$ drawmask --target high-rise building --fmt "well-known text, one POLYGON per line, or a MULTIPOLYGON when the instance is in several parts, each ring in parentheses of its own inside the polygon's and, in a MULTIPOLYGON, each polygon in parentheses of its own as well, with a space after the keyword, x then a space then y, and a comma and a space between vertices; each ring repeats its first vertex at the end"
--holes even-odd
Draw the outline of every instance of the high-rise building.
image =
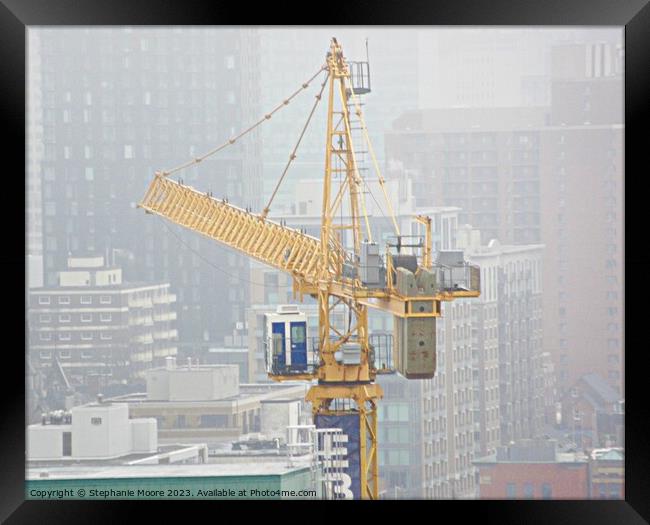
MULTIPOLYGON (((31 366, 50 377, 45 390, 54 393, 59 390, 68 394, 75 390, 90 397, 113 388, 144 382, 144 372, 151 367, 164 364, 166 356, 175 356, 177 352, 177 331, 175 327, 176 312, 171 308, 177 297, 169 292, 169 283, 148 283, 122 282, 122 269, 107 262, 101 256, 68 259, 68 268, 58 273, 58 284, 30 290, 28 310, 29 342, 29 355, 31 366)), ((55 405, 62 400, 50 398, 49 402, 55 405)))
POLYGON ((494 422, 500 425, 500 441, 504 444, 517 439, 538 437, 542 430, 545 418, 545 396, 542 325, 542 245, 502 245, 496 240, 491 240, 486 247, 461 243, 469 260, 481 268, 481 297, 470 304, 474 307, 476 336, 472 344, 479 381, 475 398, 479 426, 488 432, 480 434, 482 450, 494 452, 494 422), (498 384, 498 397, 495 388, 498 384), (495 403, 498 398, 498 411, 495 403))
POLYGON ((549 107, 476 107, 409 111, 396 120, 386 139, 386 154, 392 173, 403 173, 412 178, 417 205, 429 203, 461 207, 460 224, 467 223, 479 229, 484 239, 497 239, 504 244, 544 243, 544 351, 551 355, 557 375, 557 388, 560 395, 584 373, 597 373, 606 378, 612 387, 622 393, 623 375, 622 302, 622 211, 623 135, 622 49, 621 32, 610 32, 596 34, 591 41, 549 47, 549 107), (584 198, 587 187, 591 198, 584 198))
POLYGON ((438 319, 436 336, 437 370, 434 379, 422 381, 423 425, 423 444, 424 456, 421 462, 423 470, 423 496, 428 499, 441 499, 474 498, 476 490, 473 461, 475 445, 474 394, 476 382, 472 349, 472 306, 470 301, 464 302, 443 303, 442 317, 438 319))
MULTIPOLYGON (((247 296, 247 283, 238 277, 249 261, 191 233, 175 229, 136 208, 156 170, 170 169, 213 149, 259 118, 259 43, 256 30, 233 28, 46 28, 30 29, 39 36, 30 50, 30 61, 40 56, 43 122, 42 195, 45 286, 56 286, 57 272, 70 254, 113 251, 124 255, 121 261, 127 281, 169 282, 178 296, 180 349, 219 345, 236 320, 242 318, 247 296)), ((192 167, 171 175, 243 206, 256 205, 262 182, 257 130, 225 150, 192 167)), ((30 141, 38 142, 38 136, 32 134, 30 141)))
POLYGON ((380 496, 385 499, 411 499, 423 497, 422 483, 423 471, 421 462, 423 455, 422 412, 421 381, 407 379, 397 374, 379 375, 377 381, 381 386, 385 394, 377 408, 378 428, 380 487, 380 496))
POLYGON ((27 31, 30 59, 27 65, 28 69, 27 79, 28 83, 27 96, 27 132, 28 142, 26 194, 26 246, 27 286, 31 288, 43 286, 43 232, 42 181, 41 165, 43 153, 43 119, 41 59, 39 36, 36 31, 27 31))
POLYGON ((544 398, 543 365, 541 357, 541 245, 503 246, 496 241, 481 246, 479 231, 463 226, 454 235, 453 249, 464 249, 466 258, 481 267, 481 297, 463 304, 455 303, 444 304, 443 316, 437 321, 437 371, 434 379, 421 382, 422 422, 410 421, 410 425, 419 425, 422 436, 413 446, 422 448, 422 496, 428 498, 476 498, 478 488, 472 463, 474 458, 495 453, 499 445, 519 437, 532 438, 540 433, 544 418, 544 398))
POLYGON ((540 127, 545 123, 545 110, 541 108, 459 108, 454 109, 419 110, 406 113, 394 121, 393 129, 386 135, 386 154, 391 169, 387 174, 406 172, 412 180, 417 205, 456 206, 462 208, 459 217, 460 224, 470 224, 481 231, 484 239, 496 238, 505 243, 523 244, 540 242, 540 230, 539 187, 540 127))
POLYGON ((552 101, 549 124, 541 131, 540 184, 542 241, 545 245, 544 276, 544 317, 545 349, 552 355, 558 375, 558 390, 561 395, 584 374, 595 373, 603 377, 619 394, 623 393, 623 169, 623 98, 622 45, 610 42, 556 47, 553 51, 552 101))

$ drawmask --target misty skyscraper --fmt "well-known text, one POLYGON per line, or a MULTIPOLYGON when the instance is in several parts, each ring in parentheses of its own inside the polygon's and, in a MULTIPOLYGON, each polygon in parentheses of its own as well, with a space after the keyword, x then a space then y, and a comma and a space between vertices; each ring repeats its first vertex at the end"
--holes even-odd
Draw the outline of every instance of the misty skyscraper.
MULTIPOLYGON (((128 281, 170 281, 179 301, 180 349, 219 342, 235 320, 242 317, 247 294, 246 282, 236 278, 248 261, 216 245, 185 233, 135 208, 156 170, 174 167, 213 148, 259 117, 258 38, 255 30, 204 28, 158 29, 103 28, 99 29, 35 29, 41 38, 30 51, 30 57, 39 56, 42 64, 41 85, 44 152, 42 162, 43 248, 46 287, 56 284, 56 272, 65 267, 66 256, 87 254, 118 255, 128 281), (217 271, 205 261, 219 265, 217 271)), ((258 142, 254 133, 218 155, 176 175, 185 182, 220 195, 241 206, 256 205, 261 186, 258 142)))

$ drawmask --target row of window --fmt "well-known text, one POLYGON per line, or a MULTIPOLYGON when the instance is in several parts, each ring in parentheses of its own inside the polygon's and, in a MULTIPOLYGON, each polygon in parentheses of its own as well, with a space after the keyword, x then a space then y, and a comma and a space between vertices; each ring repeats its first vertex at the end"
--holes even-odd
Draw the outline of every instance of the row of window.
MULTIPOLYGON (((72 352, 69 350, 60 350, 58 353, 58 357, 61 359, 72 359, 72 352)), ((95 357, 95 355, 92 351, 82 350, 80 353, 80 357, 83 359, 89 359, 95 357)), ((53 353, 52 351, 41 351, 39 355, 41 359, 46 360, 52 359, 53 353)))
MULTIPOLYGON (((80 314, 80 322, 92 322, 94 317, 92 313, 85 312, 80 314)), ((103 312, 99 314, 99 320, 102 322, 108 322, 112 321, 112 313, 103 312)), ((53 316, 49 314, 39 314, 39 321, 42 323, 51 323, 53 316)), ((58 321, 61 323, 67 323, 71 322, 71 314, 58 314, 58 321)))
MULTIPOLYGON (((69 332, 63 332, 58 335, 58 341, 72 341, 72 334, 69 332)), ((90 332, 81 332, 80 339, 84 341, 90 341, 95 339, 94 334, 90 332)), ((51 341, 53 338, 53 334, 50 332, 41 332, 39 336, 40 341, 51 341)), ((100 340, 108 341, 113 339, 112 333, 106 332, 102 332, 98 335, 100 340)))
MULTIPOLYGON (((38 297, 38 305, 49 305, 53 303, 53 297, 47 295, 43 295, 38 297)), ((93 303, 92 296, 86 295, 80 295, 80 304, 85 304, 89 305, 93 303)), ((71 297, 62 295, 58 297, 58 304, 66 305, 71 304, 71 297)), ((112 300, 111 296, 107 295, 100 295, 99 298, 99 304, 111 304, 112 300)))
MULTIPOLYGON (((534 487, 532 483, 524 483, 522 496, 525 498, 534 498, 534 487)), ((552 495, 552 490, 551 485, 547 483, 543 483, 541 487, 542 497, 544 499, 551 499, 552 495)), ((515 498, 517 495, 517 487, 515 483, 508 483, 506 487, 506 496, 509 498, 515 498)))

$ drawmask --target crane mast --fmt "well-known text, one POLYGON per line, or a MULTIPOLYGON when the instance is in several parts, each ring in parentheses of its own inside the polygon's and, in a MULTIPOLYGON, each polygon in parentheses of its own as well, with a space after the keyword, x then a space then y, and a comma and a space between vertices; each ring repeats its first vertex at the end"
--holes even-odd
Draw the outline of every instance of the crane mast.
MULTIPOLYGON (((381 387, 374 382, 376 372, 370 365, 369 352, 367 307, 352 295, 336 293, 332 285, 334 280, 341 280, 342 274, 332 276, 323 271, 318 284, 319 346, 321 363, 318 369, 318 384, 311 387, 307 394, 316 422, 323 416, 338 415, 358 418, 359 454, 359 480, 361 497, 365 499, 376 498, 378 493, 377 411, 377 402, 382 396, 381 387), (359 363, 347 364, 336 359, 335 354, 343 344, 354 342, 360 347, 359 363), (353 317, 342 332, 331 325, 331 310, 342 302, 353 317)), ((348 97, 352 95, 349 67, 345 61, 340 45, 333 38, 327 58, 329 80, 326 146, 321 235, 321 250, 323 259, 327 256, 327 247, 331 244, 343 248, 341 238, 346 230, 351 231, 353 244, 352 264, 358 266, 361 242, 361 181, 357 167, 350 125, 348 97), (343 203, 342 195, 347 186, 350 223, 335 226, 334 219, 343 203), (332 181, 339 169, 341 184, 336 196, 332 191, 332 181)), ((362 282, 354 282, 355 286, 362 287, 362 282)), ((370 229, 366 222, 368 236, 370 229)))
MULTIPOLYGON (((322 70, 328 73, 316 101, 325 93, 328 107, 320 239, 267 218, 270 202, 259 215, 168 178, 170 174, 206 158, 197 158, 173 170, 157 172, 139 206, 148 213, 158 215, 292 276, 294 295, 301 299, 307 294, 318 301, 318 319, 317 364, 311 368, 271 368, 268 376, 275 381, 305 380, 314 382, 307 393, 317 427, 337 426, 337 422, 346 421, 354 437, 355 470, 352 483, 338 488, 339 498, 351 495, 365 499, 377 499, 379 494, 377 439, 377 404, 384 392, 375 381, 377 374, 392 371, 376 368, 368 330, 368 307, 392 314, 394 321, 394 368, 407 378, 432 378, 435 372, 435 321, 441 314, 441 302, 466 297, 478 297, 480 293, 480 273, 478 267, 467 264, 458 252, 438 253, 438 259, 433 261, 431 241, 432 218, 419 215, 412 219, 424 227, 424 239, 412 245, 400 233, 368 135, 352 81, 350 67, 337 40, 333 37, 322 70), (360 174, 351 126, 351 111, 359 119, 396 232, 396 242, 387 244, 384 263, 374 268, 374 277, 368 277, 368 252, 379 261, 378 246, 373 241, 365 203, 364 180, 360 174), (334 310, 347 312, 347 323, 334 323, 334 310), (409 247, 420 250, 420 257, 401 251, 409 247)), ((236 138, 210 152, 207 156, 235 142, 236 138)), ((250 129, 269 119, 280 106, 250 129)), ((287 167, 296 155, 294 149, 287 167)))

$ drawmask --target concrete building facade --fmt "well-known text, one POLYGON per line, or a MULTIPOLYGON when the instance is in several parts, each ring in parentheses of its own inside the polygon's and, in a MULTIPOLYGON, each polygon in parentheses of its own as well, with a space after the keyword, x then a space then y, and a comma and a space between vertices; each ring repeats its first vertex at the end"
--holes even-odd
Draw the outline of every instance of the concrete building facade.
POLYGON ((102 256, 88 257, 69 257, 67 269, 58 273, 58 285, 30 290, 28 307, 29 351, 32 367, 50 372, 54 381, 61 383, 68 389, 77 389, 93 396, 110 385, 142 381, 146 369, 164 363, 165 357, 176 355, 177 330, 174 325, 176 314, 172 306, 177 297, 170 293, 169 284, 122 282, 122 268, 105 262, 102 256))
POLYGON ((624 361, 623 316, 623 187, 624 183, 623 132, 623 64, 622 45, 598 43, 583 45, 559 46, 553 51, 552 99, 549 125, 541 132, 541 206, 544 211, 541 226, 545 252, 544 276, 545 288, 544 300, 545 348, 552 355, 557 372, 558 390, 561 396, 584 374, 595 373, 603 377, 619 394, 623 393, 624 361), (589 190, 589 199, 585 199, 585 188, 589 190))
POLYGON ((545 420, 546 387, 544 382, 542 308, 542 245, 502 245, 493 239, 487 246, 465 246, 467 258, 481 268, 482 296, 472 304, 477 325, 472 327, 477 336, 472 347, 476 360, 475 365, 479 381, 476 387, 476 414, 481 420, 476 422, 487 431, 479 434, 486 440, 479 449, 494 452, 496 442, 507 443, 514 440, 539 436, 545 420), (494 439, 496 432, 494 425, 497 421, 500 427, 498 440, 494 439), (498 411, 495 403, 498 391, 498 411))
POLYGON ((198 442, 212 444, 220 442, 231 442, 249 434, 264 436, 269 433, 276 437, 278 426, 286 419, 291 424, 297 424, 305 410, 303 400, 308 386, 301 383, 289 384, 240 384, 238 367, 234 365, 200 365, 189 363, 183 366, 175 364, 173 358, 168 358, 167 366, 147 371, 147 393, 130 394, 114 399, 120 402, 128 403, 132 417, 148 417, 157 419, 159 439, 164 442, 198 442), (264 407, 264 403, 275 403, 275 405, 264 407))
POLYGON ((109 459, 136 453, 154 453, 158 451, 156 420, 151 418, 129 419, 129 409, 126 403, 106 403, 101 402, 71 408, 69 418, 62 418, 54 424, 46 415, 41 423, 27 426, 27 461, 62 460, 68 458, 74 460, 90 460, 109 459))

